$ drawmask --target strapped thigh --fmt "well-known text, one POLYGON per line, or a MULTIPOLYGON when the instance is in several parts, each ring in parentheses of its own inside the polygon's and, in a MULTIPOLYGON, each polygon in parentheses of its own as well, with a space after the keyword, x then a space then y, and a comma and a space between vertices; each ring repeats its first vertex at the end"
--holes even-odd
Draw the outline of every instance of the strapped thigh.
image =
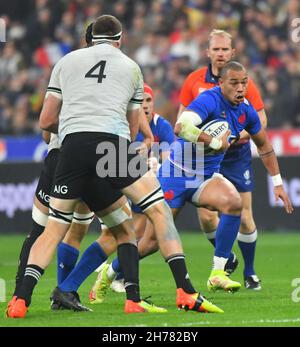
POLYGON ((191 200, 194 206, 198 207, 202 207, 201 206, 199 203, 199 199, 201 194, 203 190, 207 185, 210 182, 214 179, 218 178, 222 178, 225 179, 223 175, 219 173, 214 173, 211 178, 208 179, 203 182, 196 191, 193 195, 191 200))
POLYGON ((151 207, 160 202, 164 200, 164 195, 162 190, 160 186, 150 193, 145 197, 138 203, 135 205, 138 207, 144 212, 151 207))

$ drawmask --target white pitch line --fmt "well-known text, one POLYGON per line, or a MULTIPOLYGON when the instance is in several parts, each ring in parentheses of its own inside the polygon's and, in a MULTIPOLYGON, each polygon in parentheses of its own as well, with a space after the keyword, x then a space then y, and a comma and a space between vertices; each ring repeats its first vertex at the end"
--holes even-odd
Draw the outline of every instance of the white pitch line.
MULTIPOLYGON (((241 323, 246 325, 256 323, 262 323, 260 324, 267 323, 293 323, 300 322, 300 318, 289 318, 285 319, 270 319, 250 320, 245 320, 241 321, 241 323)), ((207 321, 198 321, 200 322, 183 323, 176 327, 187 327, 194 326, 221 325, 221 326, 225 325, 229 325, 236 324, 236 322, 230 321, 221 321, 217 322, 207 321)), ((148 327, 148 325, 144 324, 135 324, 137 325, 133 325, 133 327, 148 327)), ((172 326, 168 324, 170 323, 162 323, 161 326, 163 327, 167 327, 172 326)), ((128 325, 118 325, 115 327, 125 327, 128 325)))
MULTIPOLYGON (((289 318, 285 319, 270 319, 250 320, 245 320, 241 321, 242 324, 261 323, 293 323, 300 322, 300 318, 289 318)), ((199 322, 183 323, 182 326, 204 325, 214 324, 226 325, 234 324, 236 322, 228 321, 213 322, 207 321, 201 321, 199 322)))

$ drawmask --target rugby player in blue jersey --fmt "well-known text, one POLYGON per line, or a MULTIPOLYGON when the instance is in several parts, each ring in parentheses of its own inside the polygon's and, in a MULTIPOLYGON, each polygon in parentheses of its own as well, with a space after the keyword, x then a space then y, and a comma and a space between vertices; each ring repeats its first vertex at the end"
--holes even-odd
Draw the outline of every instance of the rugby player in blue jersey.
MULTIPOLYGON (((251 162, 250 136, 245 130, 241 135, 240 140, 232 145, 226 153, 220 167, 220 171, 229 181, 233 183, 240 194, 242 201, 243 208, 242 209, 240 229, 237 238, 238 244, 242 254, 244 262, 244 267, 243 271, 245 288, 252 290, 261 290, 261 281, 257 275, 254 266, 257 236, 258 234, 253 215, 252 206, 252 193, 254 186, 253 172, 251 162)), ((179 98, 181 105, 180 104, 179 114, 202 92, 218 85, 220 71, 224 64, 233 58, 235 51, 232 37, 227 31, 214 29, 209 35, 207 55, 210 61, 209 65, 200 68, 189 74, 184 83, 179 98)), ((201 227, 209 241, 215 246, 215 237, 217 226, 219 221, 217 213, 204 208, 198 208, 198 214, 201 227)), ((267 118, 265 113, 263 100, 258 89, 253 80, 249 78, 245 96, 257 112, 260 118, 261 123, 264 128, 267 126, 267 118)), ((230 274, 237 268, 238 264, 237 256, 232 252, 225 267, 226 271, 230 274)))
POLYGON ((220 87, 216 87, 204 92, 193 101, 179 117, 175 127, 175 132, 179 137, 178 142, 180 149, 186 141, 196 144, 200 141, 204 142, 205 148, 204 152, 204 181, 200 183, 202 172, 194 172, 192 168, 197 167, 197 161, 203 160, 201 157, 194 157, 191 163, 184 163, 178 159, 181 155, 177 145, 170 158, 171 178, 163 177, 164 165, 160 174, 160 183, 165 192, 173 192, 172 197, 168 202, 173 211, 173 215, 176 215, 187 200, 199 207, 204 207, 220 213, 220 221, 216 233, 216 245, 213 263, 213 268, 208 281, 208 288, 213 290, 220 289, 234 291, 239 289, 240 284, 229 279, 224 269, 240 226, 242 204, 240 196, 232 183, 218 173, 224 153, 217 152, 223 147, 223 142, 218 138, 207 139, 207 135, 202 132, 200 127, 212 120, 217 119, 228 122, 231 133, 231 139, 238 139, 240 134, 244 129, 248 132, 255 143, 262 161, 273 180, 276 201, 280 198, 284 203, 287 213, 291 213, 293 209, 289 199, 283 187, 276 155, 261 124, 257 113, 245 97, 247 88, 248 78, 245 68, 237 62, 232 61, 225 64, 221 71, 219 82, 220 87), (199 181, 199 189, 186 189, 186 181, 199 181), (178 169, 183 173, 183 177, 174 177, 178 169), (194 173, 193 177, 186 177, 186 173, 194 173), (208 148, 215 150, 206 152, 208 148))

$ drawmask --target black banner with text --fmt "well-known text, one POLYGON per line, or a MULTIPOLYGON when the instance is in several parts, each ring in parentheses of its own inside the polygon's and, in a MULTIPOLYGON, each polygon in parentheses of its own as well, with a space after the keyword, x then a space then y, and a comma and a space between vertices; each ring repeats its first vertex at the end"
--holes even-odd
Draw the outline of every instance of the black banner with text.
MULTIPOLYGON (((253 159, 253 167, 255 179, 255 189, 253 195, 253 208, 255 220, 258 228, 264 230, 276 230, 280 231, 289 230, 300 230, 300 157, 280 157, 279 161, 285 188, 289 195, 295 210, 292 215, 287 215, 281 204, 276 206, 273 193, 272 181, 268 176, 261 160, 257 158, 253 159)), ((27 233, 31 226, 31 211, 35 189, 42 166, 42 163, 0 163, 0 233, 27 233)), ((199 230, 199 225, 195 207, 188 204, 180 214, 176 222, 177 225, 180 230, 199 230)))

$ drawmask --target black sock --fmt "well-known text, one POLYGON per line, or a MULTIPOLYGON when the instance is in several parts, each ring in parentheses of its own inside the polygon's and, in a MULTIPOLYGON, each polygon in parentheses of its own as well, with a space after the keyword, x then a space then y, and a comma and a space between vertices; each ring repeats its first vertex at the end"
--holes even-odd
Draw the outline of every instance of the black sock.
POLYGON ((22 285, 19 290, 19 293, 18 298, 26 300, 25 301, 25 303, 27 307, 30 305, 32 296, 33 290, 41 276, 43 275, 44 271, 43 269, 38 266, 33 264, 29 264, 26 268, 24 277, 22 285))
POLYGON ((119 245, 117 249, 117 253, 121 269, 124 275, 124 280, 126 292, 127 299, 136 302, 140 302, 139 285, 139 261, 138 250, 136 246, 130 243, 124 243, 119 245))
POLYGON ((208 239, 208 240, 215 248, 215 238, 211 238, 213 239, 208 239))
POLYGON ((27 263, 30 251, 32 246, 36 240, 44 230, 45 227, 38 224, 34 221, 32 221, 33 223, 32 229, 30 233, 25 240, 22 247, 19 257, 19 263, 17 272, 15 280, 15 285, 14 296, 18 296, 20 287, 21 287, 23 281, 25 270, 27 263))
POLYGON ((187 293, 192 294, 196 292, 189 278, 184 257, 184 255, 182 254, 176 254, 167 258, 166 261, 169 265, 176 283, 177 288, 181 288, 187 293))

